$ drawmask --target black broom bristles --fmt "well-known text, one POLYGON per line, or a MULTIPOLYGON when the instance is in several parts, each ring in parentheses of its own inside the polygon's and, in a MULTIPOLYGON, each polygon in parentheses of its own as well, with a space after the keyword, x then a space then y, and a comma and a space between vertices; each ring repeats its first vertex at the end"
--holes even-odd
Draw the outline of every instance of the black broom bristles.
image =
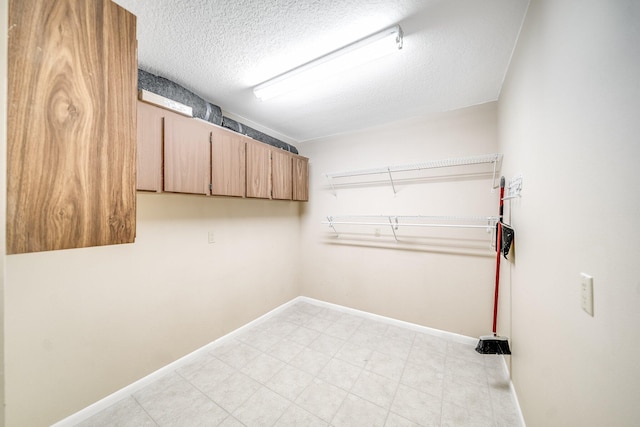
POLYGON ((509 346, 508 340, 506 337, 502 337, 495 335, 489 335, 485 336, 481 336, 477 346, 476 347, 476 351, 481 354, 493 354, 510 355, 511 353, 509 346))

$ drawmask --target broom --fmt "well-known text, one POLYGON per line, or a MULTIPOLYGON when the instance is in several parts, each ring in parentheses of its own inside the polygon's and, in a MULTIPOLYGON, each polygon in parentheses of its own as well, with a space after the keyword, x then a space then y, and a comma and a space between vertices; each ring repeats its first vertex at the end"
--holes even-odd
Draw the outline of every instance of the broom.
POLYGON ((478 344, 476 347, 476 351, 481 354, 511 354, 507 337, 498 336, 496 332, 497 328, 498 297, 499 295, 500 259, 502 248, 502 232, 503 204, 505 182, 505 178, 501 176, 500 185, 499 219, 497 225, 497 230, 496 247, 497 251, 496 262, 495 288, 494 297, 493 322, 492 335, 481 336, 478 344))

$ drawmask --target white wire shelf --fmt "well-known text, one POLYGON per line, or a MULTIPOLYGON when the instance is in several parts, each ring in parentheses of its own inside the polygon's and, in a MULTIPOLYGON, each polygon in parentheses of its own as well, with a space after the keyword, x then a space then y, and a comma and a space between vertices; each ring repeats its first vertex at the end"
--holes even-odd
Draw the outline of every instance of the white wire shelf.
POLYGON ((376 227, 381 226, 390 227, 396 242, 398 238, 396 231, 401 227, 426 227, 486 229, 487 232, 493 232, 497 223, 499 220, 499 216, 407 216, 385 215, 351 215, 349 216, 328 216, 326 220, 321 223, 329 226, 338 237, 340 235, 335 226, 343 225, 356 226, 372 226, 376 227))
POLYGON ((494 153, 490 154, 452 158, 430 161, 426 162, 401 165, 386 166, 373 168, 350 171, 329 173, 325 174, 335 195, 336 191, 333 180, 341 178, 355 177, 384 174, 388 175, 395 195, 396 192, 395 184, 393 180, 393 173, 417 171, 430 169, 472 165, 481 164, 493 164, 493 171, 492 188, 497 188, 495 181, 498 168, 498 164, 502 159, 503 155, 500 153, 494 153))

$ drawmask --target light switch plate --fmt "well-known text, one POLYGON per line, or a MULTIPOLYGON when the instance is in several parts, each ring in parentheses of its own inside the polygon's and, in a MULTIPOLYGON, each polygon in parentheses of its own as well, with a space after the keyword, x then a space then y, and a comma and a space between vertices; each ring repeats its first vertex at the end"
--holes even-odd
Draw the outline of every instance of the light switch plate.
POLYGON ((594 316, 594 312, 593 307, 594 303, 593 298, 593 277, 585 273, 581 273, 581 299, 582 309, 587 313, 592 316, 594 316))

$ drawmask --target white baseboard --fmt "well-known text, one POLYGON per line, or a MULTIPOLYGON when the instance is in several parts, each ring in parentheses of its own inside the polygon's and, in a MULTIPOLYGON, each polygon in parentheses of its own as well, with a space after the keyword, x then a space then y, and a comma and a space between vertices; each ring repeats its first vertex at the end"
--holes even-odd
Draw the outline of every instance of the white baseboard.
POLYGON ((363 317, 406 328, 412 330, 448 339, 455 342, 466 344, 476 344, 478 339, 454 333, 431 328, 408 322, 371 313, 311 298, 302 296, 295 299, 298 301, 304 301, 316 305, 334 309, 335 310, 353 314, 363 317))
MULTIPOLYGON (((86 420, 123 399, 135 393, 155 381, 187 364, 200 355, 209 351, 246 330, 265 321, 298 302, 304 302, 318 306, 329 308, 339 311, 406 328, 416 331, 448 339, 454 342, 473 345, 477 342, 477 338, 470 337, 427 327, 351 308, 303 296, 298 296, 252 321, 181 358, 134 382, 60 421, 50 427, 72 427, 86 420)), ((516 400, 518 411, 524 427, 525 425, 512 381, 510 387, 516 400)), ((501 356, 495 357, 502 357, 504 370, 508 373, 508 369, 505 358, 501 356)))
MULTIPOLYGON (((526 423, 524 418, 514 385, 511 379, 509 381, 509 388, 515 400, 516 407, 521 426, 526 427, 526 423)), ((505 356, 500 356, 503 360, 503 367, 505 374, 508 378, 511 378, 510 372, 508 366, 505 356)))

